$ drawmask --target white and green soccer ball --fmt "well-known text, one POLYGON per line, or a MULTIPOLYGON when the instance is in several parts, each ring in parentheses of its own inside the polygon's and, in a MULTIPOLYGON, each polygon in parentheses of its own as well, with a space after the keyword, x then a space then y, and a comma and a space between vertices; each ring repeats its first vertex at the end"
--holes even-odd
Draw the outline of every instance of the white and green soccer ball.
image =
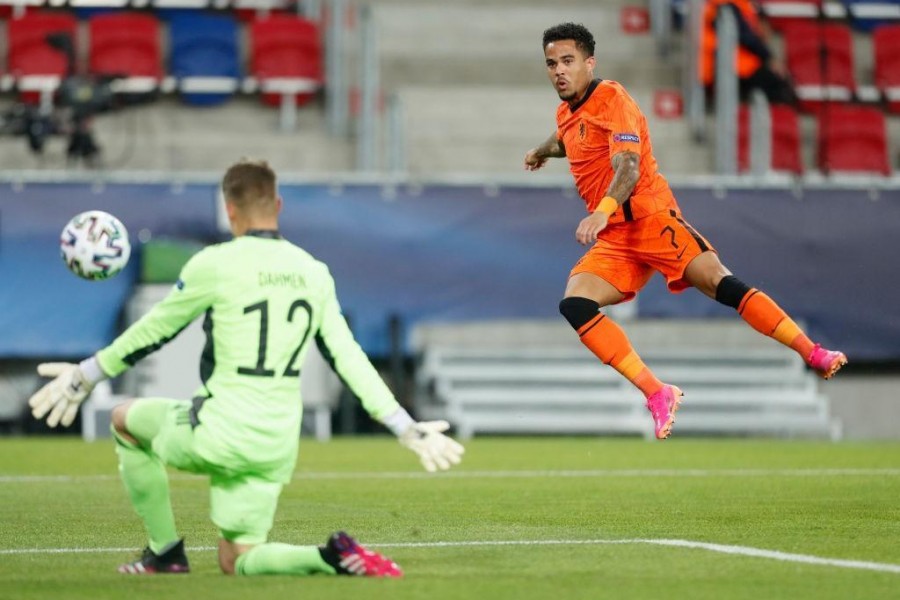
POLYGON ((103 211, 92 210, 78 214, 67 223, 62 232, 60 242, 61 255, 68 268, 75 274, 87 280, 102 280, 115 276, 127 265, 131 251, 127 230, 116 217, 103 211))

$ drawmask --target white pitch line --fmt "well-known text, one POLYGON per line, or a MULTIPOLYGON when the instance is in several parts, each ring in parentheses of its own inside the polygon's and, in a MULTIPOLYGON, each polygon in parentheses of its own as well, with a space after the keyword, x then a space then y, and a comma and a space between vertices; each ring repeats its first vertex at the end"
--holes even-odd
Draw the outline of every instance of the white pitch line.
MULTIPOLYGON (((605 545, 617 545, 640 544, 696 549, 726 554, 771 559, 779 561, 900 574, 900 565, 896 564, 844 559, 838 559, 770 550, 744 546, 728 545, 677 539, 648 539, 636 538, 630 539, 554 540, 521 540, 422 542, 366 543, 372 547, 381 548, 444 548, 467 547, 530 546, 605 545)), ((134 553, 135 548, 31 548, 29 549, 1 549, 0 555, 104 553, 134 553)), ((187 549, 194 552, 214 551, 217 547, 209 546, 202 546, 187 549)))
MULTIPOLYGON (((763 477, 767 476, 792 477, 853 476, 900 476, 900 468, 791 468, 787 469, 600 469, 578 470, 458 470, 435 474, 418 471, 384 472, 295 472, 293 480, 367 480, 418 479, 451 478, 457 479, 570 478, 647 477, 763 477)), ((106 474, 91 475, 0 475, 0 483, 67 483, 83 481, 107 481, 118 480, 118 475, 106 474)), ((175 474, 171 479, 201 479, 199 475, 175 474)))
POLYGON ((434 474, 419 471, 407 472, 375 472, 353 473, 331 472, 299 472, 294 474, 294 479, 310 479, 315 480, 330 479, 430 479, 435 477, 468 479, 487 478, 593 478, 616 477, 710 477, 717 476, 740 477, 775 476, 900 476, 900 468, 820 468, 816 469, 598 469, 574 470, 457 470, 434 474))
POLYGON ((773 559, 788 562, 792 562, 885 572, 896 573, 900 574, 900 565, 895 564, 843 559, 824 558, 811 555, 796 554, 750 547, 717 544, 684 540, 676 540, 661 539, 657 540, 645 540, 646 543, 658 545, 693 548, 729 554, 773 559))

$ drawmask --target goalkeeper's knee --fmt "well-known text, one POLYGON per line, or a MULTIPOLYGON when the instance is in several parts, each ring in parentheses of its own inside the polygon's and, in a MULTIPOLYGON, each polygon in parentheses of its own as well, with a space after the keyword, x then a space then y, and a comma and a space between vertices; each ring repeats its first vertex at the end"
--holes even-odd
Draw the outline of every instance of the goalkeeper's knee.
POLYGON ((601 308, 598 302, 587 298, 579 297, 567 297, 559 302, 559 311, 574 329, 577 331, 597 316, 601 308))
POLYGON ((110 430, 113 437, 118 444, 129 447, 135 447, 139 445, 138 440, 128 431, 126 423, 129 410, 134 401, 130 400, 117 405, 112 409, 111 414, 110 430))
POLYGON ((163 399, 140 399, 125 402, 115 407, 112 414, 113 428, 126 439, 134 439, 136 444, 148 446, 157 435, 165 423, 170 409, 174 401, 163 399))
POLYGON ((129 400, 113 407, 111 414, 111 431, 120 434, 128 434, 126 423, 126 417, 129 407, 134 402, 129 400))

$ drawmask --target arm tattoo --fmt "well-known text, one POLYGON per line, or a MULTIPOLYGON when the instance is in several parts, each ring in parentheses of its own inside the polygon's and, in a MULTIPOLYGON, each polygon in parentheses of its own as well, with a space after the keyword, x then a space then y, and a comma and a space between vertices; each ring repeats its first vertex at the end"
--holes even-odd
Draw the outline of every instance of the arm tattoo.
POLYGON ((621 204, 630 198, 632 192, 639 178, 640 172, 639 168, 640 158, 638 154, 633 152, 625 151, 619 153, 612 157, 612 164, 615 174, 606 194, 616 199, 621 204))
POLYGON ((564 146, 561 140, 557 138, 556 133, 553 133, 546 141, 537 148, 539 156, 550 158, 551 157, 565 157, 566 155, 564 146))

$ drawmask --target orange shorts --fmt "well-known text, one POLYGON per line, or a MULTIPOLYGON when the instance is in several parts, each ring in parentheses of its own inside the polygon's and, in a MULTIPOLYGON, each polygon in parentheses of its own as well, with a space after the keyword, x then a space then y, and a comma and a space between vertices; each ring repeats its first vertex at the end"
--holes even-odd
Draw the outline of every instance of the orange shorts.
POLYGON ((624 301, 632 300, 656 270, 666 277, 668 287, 671 292, 678 293, 691 286, 684 278, 684 271, 692 260, 705 251, 715 251, 711 244, 694 229, 675 210, 664 210, 637 220, 612 224, 602 231, 597 241, 571 270, 570 277, 579 273, 591 273, 604 279, 625 295, 624 301))

